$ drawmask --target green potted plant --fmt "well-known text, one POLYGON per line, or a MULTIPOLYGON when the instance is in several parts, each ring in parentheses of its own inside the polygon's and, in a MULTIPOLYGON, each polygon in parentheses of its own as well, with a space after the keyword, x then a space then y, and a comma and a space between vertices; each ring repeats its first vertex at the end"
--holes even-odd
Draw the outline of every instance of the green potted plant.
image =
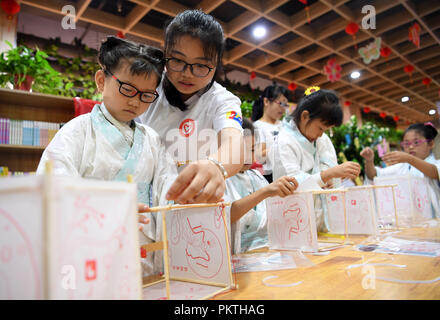
POLYGON ((62 89, 63 84, 61 76, 58 72, 51 67, 47 59, 48 56, 45 52, 38 49, 32 49, 23 45, 17 46, 15 49, 9 41, 4 41, 9 45, 11 49, 0 54, 0 86, 3 87, 9 82, 13 84, 15 89, 30 90, 32 86, 33 91, 44 93, 55 93, 62 89))

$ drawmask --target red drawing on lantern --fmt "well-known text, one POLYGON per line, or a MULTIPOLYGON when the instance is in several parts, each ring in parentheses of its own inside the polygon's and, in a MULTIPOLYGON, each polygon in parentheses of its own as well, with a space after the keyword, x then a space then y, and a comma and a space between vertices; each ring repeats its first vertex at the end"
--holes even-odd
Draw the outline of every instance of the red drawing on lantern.
MULTIPOLYGON (((223 264, 223 252, 221 243, 216 234, 209 229, 203 227, 201 223, 195 226, 191 225, 190 219, 187 216, 185 222, 183 219, 182 213, 173 213, 171 231, 171 241, 174 246, 184 249, 186 260, 190 269, 196 274, 203 278, 212 278, 218 274, 223 264), (181 238, 184 241, 183 248, 180 242, 181 238)), ((186 271, 184 268, 178 271, 186 271)))
POLYGON ((331 196, 331 201, 333 202, 338 200, 338 197, 336 196, 331 196))
POLYGON ((196 125, 194 120, 189 118, 182 121, 179 127, 179 131, 182 136, 184 137, 188 137, 192 135, 195 130, 196 125))

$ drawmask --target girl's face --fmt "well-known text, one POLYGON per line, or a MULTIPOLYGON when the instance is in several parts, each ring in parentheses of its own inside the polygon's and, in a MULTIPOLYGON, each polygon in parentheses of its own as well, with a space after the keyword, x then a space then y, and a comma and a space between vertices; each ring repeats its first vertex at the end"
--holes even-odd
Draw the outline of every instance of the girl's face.
POLYGON ((427 141, 427 139, 416 130, 409 130, 403 138, 402 145, 404 152, 408 153, 414 156, 423 160, 424 159, 429 156, 434 146, 434 141, 427 141))
POLYGON ((121 122, 126 122, 130 121, 144 113, 152 102, 143 102, 154 100, 159 79, 155 73, 148 74, 134 75, 130 73, 130 66, 128 62, 121 62, 120 66, 113 74, 114 77, 110 76, 105 76, 103 69, 96 72, 95 79, 98 89, 102 94, 104 103, 107 109, 114 118, 121 122), (132 97, 125 96, 137 94, 132 97), (139 100, 141 95, 143 101, 139 100), (143 93, 136 92, 136 90, 140 91, 143 93))
POLYGON ((276 121, 280 120, 288 108, 289 107, 288 103, 288 99, 283 95, 281 93, 281 95, 271 102, 268 98, 264 98, 264 114, 268 116, 271 120, 276 121))
POLYGON ((245 155, 244 164, 241 171, 245 171, 249 169, 255 161, 255 151, 254 153, 255 145, 255 140, 253 135, 245 135, 244 137, 245 151, 245 155))
POLYGON ((298 127, 301 133, 312 143, 322 136, 322 134, 333 126, 329 126, 325 124, 325 122, 320 119, 310 119, 308 111, 303 111, 301 115, 300 122, 299 126, 298 127))
POLYGON ((216 69, 215 62, 206 56, 205 55, 202 43, 200 39, 192 37, 188 35, 183 35, 176 39, 174 46, 167 51, 166 58, 174 60, 167 60, 166 69, 167 76, 170 81, 181 94, 183 99, 186 100, 200 90, 208 85, 214 76, 216 69), (208 70, 206 67, 210 68, 210 71, 204 76, 197 76, 192 73, 190 66, 184 64, 192 64, 194 72, 208 70), (184 67, 182 71, 174 71, 181 69, 182 65, 184 67))

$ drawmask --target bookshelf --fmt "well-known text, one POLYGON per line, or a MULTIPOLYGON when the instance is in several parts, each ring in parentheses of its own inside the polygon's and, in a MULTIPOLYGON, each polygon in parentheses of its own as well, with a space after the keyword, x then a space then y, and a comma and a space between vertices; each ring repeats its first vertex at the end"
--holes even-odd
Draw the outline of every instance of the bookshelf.
MULTIPOLYGON (((0 118, 7 118, 17 120, 26 120, 41 121, 57 123, 66 123, 74 117, 74 103, 72 98, 62 97, 38 93, 34 93, 18 90, 13 90, 0 88, 0 118)), ((27 172, 36 170, 42 154, 45 148, 37 146, 15 145, 10 145, 0 144, 0 166, 7 166, 10 171, 20 171, 27 172)))

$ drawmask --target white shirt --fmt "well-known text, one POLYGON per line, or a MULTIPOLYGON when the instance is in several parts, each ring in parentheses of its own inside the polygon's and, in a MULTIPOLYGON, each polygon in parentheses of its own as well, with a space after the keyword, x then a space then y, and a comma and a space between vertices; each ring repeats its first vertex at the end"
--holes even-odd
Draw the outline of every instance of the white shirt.
POLYGON ((280 120, 275 124, 268 123, 260 120, 253 123, 255 130, 256 144, 265 143, 266 145, 266 154, 267 152, 266 160, 263 164, 264 175, 268 175, 272 173, 272 164, 271 162, 273 158, 272 148, 273 144, 277 137, 279 133, 282 124, 280 120))
MULTIPOLYGON (((384 176, 399 176, 410 175, 421 178, 425 177, 423 173, 414 167, 407 163, 397 163, 397 164, 384 168, 376 167, 376 173, 377 177, 384 176)), ((434 211, 435 217, 440 218, 440 180, 428 178, 428 191, 430 195, 432 207, 434 211)), ((427 162, 436 166, 440 178, 440 160, 436 160, 432 152, 428 157, 423 160, 427 162)), ((372 181, 365 175, 365 182, 368 184, 372 184, 372 181)))
MULTIPOLYGON (((298 182, 300 189, 302 183, 311 178, 313 183, 309 181, 305 184, 316 185, 323 187, 325 185, 321 178, 321 172, 337 165, 337 156, 333 145, 330 139, 325 133, 312 143, 305 137, 302 134, 297 127, 293 119, 287 119, 285 118, 282 123, 282 127, 274 144, 273 149, 274 156, 273 169, 273 181, 283 176, 293 176, 298 182)), ((315 197, 315 211, 317 228, 324 231, 328 228, 328 224, 325 204, 321 201, 322 197, 315 197)), ((333 179, 333 184, 336 188, 340 183, 337 179, 333 179)))
POLYGON ((242 123, 241 100, 215 81, 211 88, 206 92, 200 95, 196 94, 187 100, 188 109, 183 111, 169 104, 164 92, 161 83, 158 89, 159 97, 155 102, 150 105, 146 112, 137 119, 152 128, 158 133, 169 152, 175 161, 185 161, 189 160, 193 161, 206 158, 211 154, 218 151, 217 136, 218 132, 225 128, 235 128, 243 132, 242 123))

